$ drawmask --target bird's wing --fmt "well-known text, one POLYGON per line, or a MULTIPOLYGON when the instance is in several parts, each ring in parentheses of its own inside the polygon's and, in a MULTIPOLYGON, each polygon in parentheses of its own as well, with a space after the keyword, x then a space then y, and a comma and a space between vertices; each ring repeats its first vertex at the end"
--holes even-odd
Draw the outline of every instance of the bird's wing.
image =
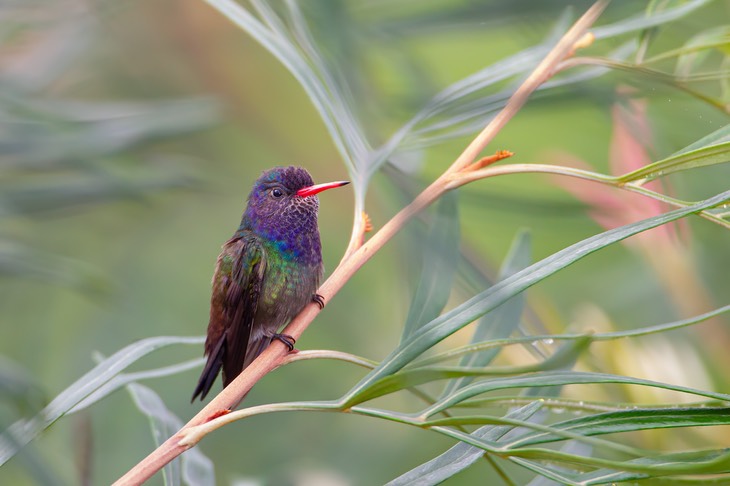
POLYGON ((222 367, 224 386, 231 382, 241 371, 256 313, 263 282, 266 263, 265 251, 256 238, 243 236, 233 238, 224 244, 221 254, 219 255, 213 280, 213 290, 211 300, 210 319, 206 344, 206 353, 208 360, 193 395, 193 399, 199 395, 204 399, 222 367))
POLYGON ((242 370, 246 352, 251 334, 263 284, 266 263, 265 252, 256 239, 242 240, 235 252, 237 259, 233 266, 229 285, 227 289, 225 300, 225 306, 228 318, 228 324, 226 342, 226 350, 223 363, 223 376, 224 386, 228 385, 242 370))

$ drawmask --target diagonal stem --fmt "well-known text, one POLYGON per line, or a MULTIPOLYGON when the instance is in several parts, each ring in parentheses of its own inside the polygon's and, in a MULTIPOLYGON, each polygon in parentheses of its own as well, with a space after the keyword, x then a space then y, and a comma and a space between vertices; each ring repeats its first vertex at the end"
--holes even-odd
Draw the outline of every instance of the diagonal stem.
MULTIPOLYGON (((410 203, 399 212, 365 243, 343 260, 317 292, 327 301, 333 297, 356 272, 364 264, 392 238, 409 220, 452 188, 450 183, 459 178, 463 169, 473 163, 488 144, 504 126, 520 109, 535 90, 555 73, 558 65, 569 56, 584 37, 588 28, 594 23, 608 4, 608 0, 597 0, 560 40, 517 90, 504 108, 467 147, 449 168, 410 203)), ((287 353, 287 347, 279 341, 275 341, 229 385, 214 398, 179 431, 120 478, 114 485, 136 485, 144 482, 192 445, 182 445, 179 440, 189 428, 197 426, 236 407, 256 382, 281 364, 287 353)), ((313 303, 302 310, 284 330, 297 340, 320 311, 319 306, 313 303)))

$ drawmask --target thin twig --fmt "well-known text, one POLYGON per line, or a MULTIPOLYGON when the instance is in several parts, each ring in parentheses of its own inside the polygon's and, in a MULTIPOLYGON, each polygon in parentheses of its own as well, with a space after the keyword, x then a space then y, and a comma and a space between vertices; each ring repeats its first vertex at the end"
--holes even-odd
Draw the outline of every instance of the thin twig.
MULTIPOLYGON (((363 264, 385 245, 412 217, 427 207, 451 188, 449 184, 462 170, 473 162, 502 128, 519 110, 535 90, 553 74, 559 63, 572 54, 576 44, 583 39, 587 30, 596 20, 608 4, 608 0, 598 0, 569 30, 517 90, 504 108, 467 147, 446 172, 429 186, 408 205, 398 213, 367 241, 345 258, 321 287, 318 292, 327 302, 335 295, 363 264)), ((253 385, 269 372, 279 366, 287 353, 287 347, 282 343, 276 340, 231 383, 214 398, 179 431, 161 445, 118 480, 115 485, 137 485, 143 483, 173 459, 192 446, 188 444, 181 444, 180 440, 190 428, 203 424, 237 406, 253 385)), ((302 310, 286 328, 286 332, 297 340, 321 310, 313 303, 302 310)), ((364 226, 361 216, 356 219, 358 225, 364 226)), ((353 228, 353 235, 363 229, 353 228)))
POLYGON ((597 0, 558 42, 510 98, 505 107, 495 116, 452 165, 446 173, 452 173, 456 172, 472 163, 483 149, 487 146, 506 124, 521 108, 527 101, 530 95, 542 84, 555 74, 558 65, 567 58, 571 56, 577 46, 584 46, 587 29, 594 23, 608 4, 608 0, 597 0))
MULTIPOLYGON (((496 167, 488 167, 468 172, 463 172, 448 185, 452 189, 477 180, 509 174, 526 173, 543 173, 571 177, 599 183, 645 196, 677 208, 683 208, 695 204, 692 202, 682 201, 646 188, 635 182, 627 183, 623 181, 622 176, 611 176, 572 167, 546 164, 511 164, 506 166, 496 167)), ((698 211, 697 215, 730 230, 730 221, 724 220, 722 214, 714 213, 710 210, 698 211)))

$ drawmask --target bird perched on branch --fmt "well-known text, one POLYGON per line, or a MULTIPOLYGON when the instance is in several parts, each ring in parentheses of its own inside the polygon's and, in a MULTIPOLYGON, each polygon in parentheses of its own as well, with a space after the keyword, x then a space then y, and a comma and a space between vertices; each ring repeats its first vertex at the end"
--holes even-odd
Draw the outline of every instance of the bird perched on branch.
POLYGON ((300 312, 304 306, 313 301, 322 307, 325 303, 316 292, 323 273, 323 267, 317 217, 319 203, 316 194, 325 190, 346 185, 347 180, 315 185, 309 173, 303 167, 274 167, 264 172, 254 184, 238 230, 222 247, 213 277, 210 316, 205 347, 207 362, 194 391, 192 400, 199 396, 204 399, 222 368, 223 374, 223 387, 227 386, 245 368, 275 339, 282 340, 292 351, 295 341, 290 335, 279 334, 278 330, 300 312))

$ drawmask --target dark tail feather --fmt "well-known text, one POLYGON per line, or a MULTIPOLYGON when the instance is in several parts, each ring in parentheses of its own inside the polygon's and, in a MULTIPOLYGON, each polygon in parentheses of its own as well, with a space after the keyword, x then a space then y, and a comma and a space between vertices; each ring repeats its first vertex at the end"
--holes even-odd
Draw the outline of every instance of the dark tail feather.
POLYGON ((223 384, 224 388, 230 384, 241 372, 241 371, 249 366, 272 342, 272 337, 264 335, 256 339, 249 341, 245 355, 243 357, 243 361, 240 368, 236 367, 228 370, 224 367, 223 380, 223 384))
POLYGON ((207 362, 202 372, 191 399, 191 404, 199 394, 200 396, 200 401, 204 400, 206 396, 209 392, 219 373, 222 367, 225 348, 225 336, 222 336, 208 357, 207 362))

